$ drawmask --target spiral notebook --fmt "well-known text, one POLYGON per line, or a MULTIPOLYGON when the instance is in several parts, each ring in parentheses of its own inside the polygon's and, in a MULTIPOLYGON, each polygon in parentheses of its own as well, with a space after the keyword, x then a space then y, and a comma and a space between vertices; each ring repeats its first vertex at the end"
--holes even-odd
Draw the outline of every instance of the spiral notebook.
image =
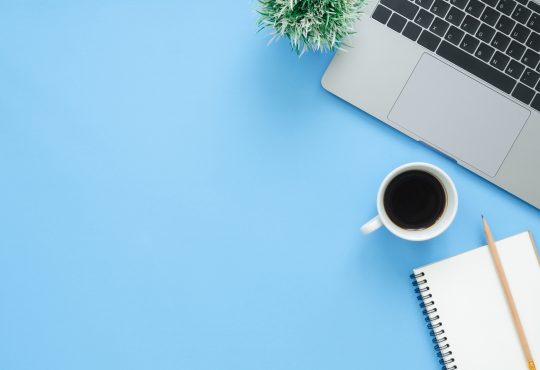
MULTIPOLYGON (((415 269, 412 278, 421 303, 436 350, 444 370, 527 370, 527 363, 495 268, 488 247, 484 246, 444 260, 415 269)), ((530 232, 523 232, 500 241, 496 243, 535 362, 540 364, 540 260, 530 232)))

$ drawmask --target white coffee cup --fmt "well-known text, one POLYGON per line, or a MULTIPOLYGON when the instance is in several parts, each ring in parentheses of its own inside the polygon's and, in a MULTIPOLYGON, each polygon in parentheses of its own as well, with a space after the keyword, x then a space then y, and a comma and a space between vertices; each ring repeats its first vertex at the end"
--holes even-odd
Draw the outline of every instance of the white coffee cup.
POLYGON ((377 198, 377 207, 378 215, 362 226, 361 230, 364 234, 368 234, 378 229, 383 225, 391 232, 397 236, 404 239, 414 241, 422 241, 431 239, 443 233, 450 225, 453 221, 457 212, 458 206, 458 197, 456 188, 450 177, 441 169, 431 164, 419 162, 403 164, 389 173, 382 182, 379 188, 377 198), (394 178, 401 174, 413 170, 417 170, 425 172, 435 177, 443 187, 446 198, 445 207, 439 217, 431 226, 421 229, 407 229, 399 226, 391 220, 386 211, 384 205, 384 197, 387 187, 394 178))

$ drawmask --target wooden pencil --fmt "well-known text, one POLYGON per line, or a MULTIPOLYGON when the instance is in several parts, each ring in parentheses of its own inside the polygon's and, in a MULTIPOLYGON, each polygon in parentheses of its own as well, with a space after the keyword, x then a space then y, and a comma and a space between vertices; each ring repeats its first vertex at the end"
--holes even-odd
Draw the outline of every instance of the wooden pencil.
POLYGON ((504 293, 511 312, 512 317, 526 358, 529 370, 535 370, 536 368, 528 342, 514 301, 513 296, 508 283, 504 269, 501 262, 500 257, 493 238, 492 234, 484 216, 482 215, 483 226, 490 252, 496 268, 499 279, 503 288, 504 293))

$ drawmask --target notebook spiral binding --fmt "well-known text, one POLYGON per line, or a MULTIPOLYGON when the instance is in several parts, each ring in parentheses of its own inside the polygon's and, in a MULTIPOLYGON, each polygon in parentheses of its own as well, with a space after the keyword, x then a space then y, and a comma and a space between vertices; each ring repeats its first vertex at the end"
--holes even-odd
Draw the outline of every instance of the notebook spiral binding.
POLYGON ((452 356, 452 352, 446 336, 444 336, 445 331, 443 328, 443 324, 437 312, 433 298, 431 293, 425 293, 430 290, 424 271, 417 274, 411 274, 410 277, 413 281, 418 300, 421 300, 420 306, 423 310, 430 334, 433 338, 432 341, 435 345, 435 349, 441 365, 443 365, 442 370, 454 370, 458 369, 455 360, 452 356))

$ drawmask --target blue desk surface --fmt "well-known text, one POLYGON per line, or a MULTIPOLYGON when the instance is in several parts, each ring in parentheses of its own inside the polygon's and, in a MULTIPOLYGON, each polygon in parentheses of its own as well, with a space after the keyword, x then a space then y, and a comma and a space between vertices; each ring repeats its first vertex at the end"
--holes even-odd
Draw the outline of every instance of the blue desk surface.
POLYGON ((530 228, 540 238, 540 212, 324 91, 319 81, 332 56, 311 54, 299 59, 284 42, 267 47, 267 33, 257 33, 255 1, 31 1, 1 2, 0 8, 0 369, 10 370, 178 370, 260 370, 393 369, 432 370, 440 368, 408 277, 410 269, 469 249, 483 243, 480 214, 485 213, 498 238, 530 228), (445 169, 455 179, 461 203, 457 219, 447 233, 433 241, 417 244, 398 240, 384 230, 365 238, 358 227, 374 214, 377 185, 389 170, 407 161, 429 161, 445 169))

